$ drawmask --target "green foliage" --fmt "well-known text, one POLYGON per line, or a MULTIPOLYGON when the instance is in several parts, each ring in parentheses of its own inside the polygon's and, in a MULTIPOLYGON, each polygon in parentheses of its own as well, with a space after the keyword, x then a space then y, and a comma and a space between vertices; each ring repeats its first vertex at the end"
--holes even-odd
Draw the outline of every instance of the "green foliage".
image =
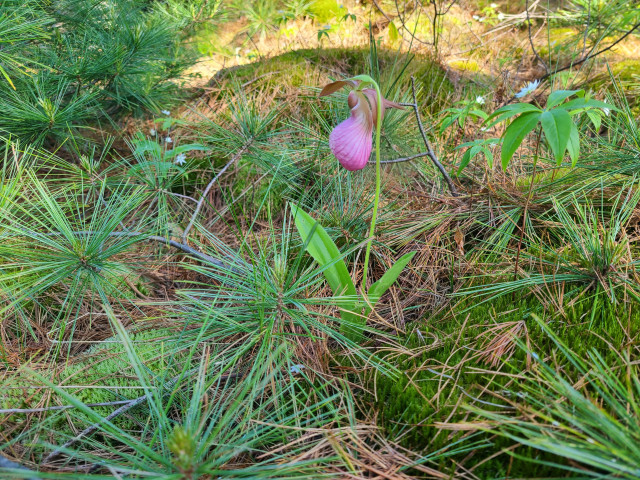
MULTIPOLYGON (((601 75, 593 88, 601 102, 583 90, 556 90, 525 103, 505 106, 488 118, 484 102, 503 103, 511 89, 503 82, 493 91, 474 92, 495 78, 449 75, 436 55, 452 26, 465 27, 448 1, 440 0, 393 13, 392 2, 377 1, 392 23, 370 6, 304 0, 267 2, 189 0, 10 0, 0 3, 0 126, 11 138, 0 147, 0 353, 3 408, 36 409, 3 414, 0 466, 7 456, 49 478, 363 478, 383 472, 397 478, 533 478, 638 476, 637 340, 640 330, 640 278, 638 274, 638 125, 626 66, 612 61, 611 73, 625 69, 626 85, 601 75), (384 97, 410 105, 416 99, 424 128, 446 170, 457 167, 459 198, 445 196, 438 170, 427 157, 383 165, 379 228, 370 234, 372 169, 354 173, 342 170, 327 145, 331 129, 350 114, 344 91, 319 102, 319 83, 365 73, 384 87, 384 97), (248 45, 260 61, 219 71, 184 110, 176 105, 182 72, 193 60, 191 47, 208 41, 216 62, 244 63, 248 45), (304 36, 281 33, 301 29, 353 45, 368 33, 370 48, 296 50, 270 57, 273 48, 290 48, 304 36), (367 242, 373 244, 369 289, 355 290, 367 242), (506 173, 468 167, 482 155, 491 168, 499 142, 506 173), (506 122, 503 139, 489 138, 487 127, 506 122), (137 399, 133 408, 89 404, 137 399), (360 28, 367 8, 372 8, 371 29, 360 28), (540 139, 531 152, 529 139, 535 131, 540 139), (55 460, 44 458, 66 443, 55 460)), ((549 24, 565 24, 578 53, 609 45, 638 19, 621 1, 568 3, 566 20, 545 12, 549 24)), ((392 160, 426 151, 413 110, 385 112, 377 155, 392 160)), ((594 62, 582 62, 577 76, 570 72, 550 77, 553 86, 587 84, 594 62)), ((485 41, 458 61, 485 73, 497 65, 479 61, 492 47, 485 41)), ((548 33, 548 47, 537 51, 560 66, 575 58, 548 33)), ((489 24, 499 20, 500 7, 483 1, 473 7, 489 24)), ((523 99, 540 85, 533 81, 515 96, 523 99)), ((2 471, 1 478, 24 478, 26 471, 2 471)), ((523 26, 521 15, 506 17, 506 25, 523 26)), ((513 57, 498 66, 511 70, 513 57)), ((529 4, 532 22, 540 18, 529 4)))
POLYGON ((467 148, 461 159, 457 174, 459 175, 462 171, 478 154, 482 153, 484 156, 490 169, 493 169, 493 154, 491 150, 491 147, 499 143, 499 139, 493 138, 488 139, 479 139, 464 143, 455 148, 457 150, 467 148))
POLYGON ((166 108, 175 98, 175 80, 194 59, 179 43, 182 29, 188 21, 148 7, 135 0, 84 1, 64 0, 54 4, 39 2, 4 2, 0 7, 0 31, 7 30, 1 37, 10 44, 10 48, 3 48, 0 59, 1 72, 7 81, 0 83, 0 108, 5 114, 0 121, 0 129, 36 145, 43 145, 48 139, 60 143, 70 130, 77 131, 98 118, 106 118, 120 112, 133 112, 166 108))
POLYGON ((404 255, 375 282, 369 288, 366 299, 365 312, 362 317, 359 312, 362 305, 351 277, 340 252, 331 238, 318 222, 298 207, 293 206, 292 210, 297 228, 303 240, 305 249, 319 264, 325 277, 330 285, 336 298, 346 296, 345 300, 338 303, 343 323, 340 331, 357 342, 362 338, 362 327, 368 315, 382 296, 396 280, 413 257, 416 252, 411 252, 404 255))
POLYGON ((486 120, 488 116, 485 112, 479 109, 479 105, 483 105, 484 101, 481 96, 476 99, 472 100, 464 100, 457 102, 454 107, 450 107, 445 110, 446 114, 441 121, 440 130, 440 134, 444 133, 444 132, 455 123, 459 128, 464 130, 467 119, 486 120))
POLYGON ((345 15, 347 12, 342 6, 338 4, 337 0, 313 0, 308 8, 318 22, 325 23, 333 19, 339 18, 345 15))
POLYGON ((105 185, 91 197, 84 198, 72 192, 53 192, 32 174, 25 174, 21 180, 29 179, 30 187, 5 205, 2 214, 6 222, 3 226, 0 256, 3 260, 3 268, 0 274, 0 284, 3 288, 2 295, 9 300, 1 310, 4 315, 12 311, 21 321, 16 326, 18 336, 34 333, 27 319, 35 306, 48 310, 48 301, 57 294, 61 296, 60 308, 53 310, 48 333, 62 340, 73 334, 75 322, 80 314, 80 307, 86 303, 95 304, 109 303, 111 298, 126 298, 128 289, 122 287, 122 277, 131 274, 131 269, 116 258, 145 236, 139 233, 125 234, 114 233, 130 210, 137 208, 145 198, 138 189, 127 195, 117 189, 112 197, 107 198, 105 185))
MULTIPOLYGON (((404 447, 421 451, 447 451, 459 441, 478 444, 474 456, 461 455, 439 461, 432 466, 454 477, 460 476, 470 468, 479 478, 560 478, 566 469, 571 469, 571 457, 563 458, 550 446, 569 449, 575 438, 586 443, 585 435, 566 418, 559 421, 562 427, 552 425, 548 414, 556 410, 593 425, 616 412, 615 407, 603 407, 596 417, 577 414, 572 403, 558 402, 557 398, 565 398, 566 390, 550 391, 554 388, 547 380, 548 376, 567 377, 575 381, 583 377, 581 371, 564 358, 546 332, 552 329, 564 344, 571 344, 572 356, 583 359, 590 358, 588 353, 597 350, 608 365, 622 365, 620 355, 609 347, 638 332, 640 313, 637 301, 624 305, 596 304, 592 301, 577 302, 561 312, 541 304, 540 300, 504 297, 478 306, 471 299, 455 306, 449 312, 408 325, 404 346, 412 353, 394 358, 394 362, 403 373, 398 379, 388 379, 378 375, 370 380, 369 387, 375 389, 376 405, 387 433, 401 442, 404 447), (546 373, 537 369, 524 375, 532 358, 548 359, 546 373), (589 321, 594 307, 600 319, 591 332, 584 331, 584 324, 589 321), (483 432, 483 423, 489 416, 499 421, 494 428, 483 432), (559 443, 563 431, 572 436, 563 447, 559 443), (514 414, 521 413, 538 415, 530 422, 514 414), (539 432, 539 436, 524 437, 525 428, 539 432), (503 343, 512 346, 502 354, 495 348, 503 343), (539 316, 547 326, 538 323, 534 316, 539 316), (633 326, 630 332, 625 329, 626 321, 633 326), (521 447, 515 435, 525 439, 521 447), (504 436, 496 438, 495 432, 503 432, 504 436), (486 460, 478 463, 475 454, 486 460), (516 458, 510 459, 508 452, 513 452, 516 458), (518 342, 529 347, 519 349, 518 342)), ((601 455, 605 457, 606 447, 598 446, 601 455)), ((627 435, 621 426, 618 434, 627 435)), ((624 416, 632 421, 634 413, 624 416)))
MULTIPOLYGON (((523 415, 521 419, 499 413, 474 408, 475 412, 495 423, 498 433, 511 440, 563 458, 571 463, 552 462, 554 467, 578 474, 585 478, 638 478, 640 459, 640 409, 637 402, 640 397, 640 379, 637 367, 626 352, 608 361, 595 349, 589 351, 586 358, 575 352, 554 333, 552 329, 538 320, 542 329, 553 341, 559 352, 575 372, 574 376, 556 369, 543 360, 540 355, 532 352, 537 364, 531 375, 516 382, 527 402, 518 408, 523 415), (556 398, 564 401, 549 401, 556 398)), ((519 458, 531 462, 539 461, 535 456, 526 458, 519 458)))
POLYGON ((513 156, 524 140, 539 124, 549 147, 558 165, 560 165, 567 150, 571 158, 572 166, 576 164, 579 154, 579 133, 573 117, 590 109, 603 108, 611 110, 616 109, 612 105, 585 97, 584 90, 558 90, 551 93, 548 97, 546 107, 542 109, 528 103, 520 103, 506 106, 497 110, 488 117, 485 122, 488 128, 519 115, 506 128, 502 137, 502 150, 501 157, 502 165, 505 170, 513 156), (566 99, 575 95, 579 98, 563 103, 566 99))
POLYGON ((456 296, 477 298, 481 297, 483 302, 492 301, 499 297, 511 294, 523 295, 530 294, 539 294, 539 289, 562 293, 567 300, 594 296, 596 305, 599 298, 614 304, 627 296, 640 299, 640 281, 634 273, 637 262, 630 252, 631 245, 625 231, 640 200, 640 192, 628 185, 612 198, 605 197, 605 191, 600 191, 597 199, 568 197, 564 203, 552 198, 553 210, 542 216, 540 220, 557 222, 560 227, 549 229, 541 234, 531 231, 527 238, 530 248, 521 252, 522 264, 529 268, 520 275, 514 276, 512 271, 499 275, 495 271, 484 277, 478 276, 474 278, 477 284, 466 286, 456 292, 456 296))

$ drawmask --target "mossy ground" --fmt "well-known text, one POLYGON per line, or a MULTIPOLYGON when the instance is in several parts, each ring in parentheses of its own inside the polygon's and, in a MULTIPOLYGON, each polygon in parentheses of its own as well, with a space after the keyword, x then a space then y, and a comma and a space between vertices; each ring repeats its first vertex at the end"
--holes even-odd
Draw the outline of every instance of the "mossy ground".
POLYGON ((468 405, 486 409, 509 411, 505 400, 519 395, 517 378, 531 367, 531 357, 527 350, 550 363, 558 370, 571 374, 572 366, 554 355, 555 346, 531 316, 535 315, 552 327, 556 333, 579 357, 594 349, 610 362, 619 354, 609 346, 624 344, 626 338, 634 338, 640 331, 640 305, 616 305, 600 303, 591 323, 593 303, 585 300, 561 313, 544 308, 535 297, 514 300, 510 295, 476 306, 467 301, 433 319, 419 321, 407 326, 406 346, 413 354, 393 358, 402 374, 399 380, 377 375, 368 386, 375 392, 374 404, 379 408, 381 422, 389 434, 397 438, 408 448, 427 453, 449 449, 465 436, 470 441, 484 441, 487 445, 476 450, 440 460, 438 469, 453 474, 461 464, 480 478, 532 478, 567 475, 554 467, 535 464, 500 452, 508 451, 527 458, 564 463, 565 461, 522 446, 513 449, 513 442, 476 428, 483 421, 467 410, 468 405), (495 356, 497 349, 509 345, 515 347, 502 356, 495 356), (516 345, 516 336, 525 348, 516 345))

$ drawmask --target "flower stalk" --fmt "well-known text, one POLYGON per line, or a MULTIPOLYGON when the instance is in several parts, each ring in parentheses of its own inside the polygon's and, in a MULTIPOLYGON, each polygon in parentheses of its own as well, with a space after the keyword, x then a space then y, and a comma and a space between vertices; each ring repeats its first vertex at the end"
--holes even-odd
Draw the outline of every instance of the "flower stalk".
POLYGON ((383 104, 382 97, 379 86, 371 77, 365 75, 361 75, 354 78, 362 80, 362 85, 369 83, 373 86, 376 92, 376 127, 375 142, 376 172, 376 178, 374 202, 372 216, 369 233, 369 237, 366 248, 362 279, 362 292, 367 292, 367 275, 373 238, 375 233, 381 186, 381 174, 380 143, 382 119, 382 114, 383 104))

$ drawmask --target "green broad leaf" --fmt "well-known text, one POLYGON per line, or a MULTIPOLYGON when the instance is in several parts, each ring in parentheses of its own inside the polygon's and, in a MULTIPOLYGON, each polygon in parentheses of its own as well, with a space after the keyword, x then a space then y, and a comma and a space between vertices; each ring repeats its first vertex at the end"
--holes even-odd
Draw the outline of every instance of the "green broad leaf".
POLYGON ((562 109, 573 113, 577 111, 582 110, 594 108, 606 108, 612 111, 618 111, 618 109, 612 105, 605 102, 590 99, 586 100, 582 98, 577 98, 579 99, 572 100, 557 107, 558 109, 562 109))
POLYGON ((483 122, 486 123, 493 120, 486 128, 489 128, 507 119, 517 115, 532 112, 536 112, 540 113, 543 112, 539 108, 527 103, 516 103, 518 104, 508 105, 499 109, 494 112, 483 122))
POLYGON ((371 311, 372 307, 375 307, 376 304, 382 296, 391 286, 397 279, 400 274, 415 255, 417 252, 413 251, 404 255, 390 268, 384 273, 382 277, 369 287, 368 296, 369 304, 365 306, 365 318, 371 311))
POLYGON ((309 253, 323 269, 323 273, 332 289, 335 296, 340 296, 344 295, 355 296, 356 292, 355 287, 339 250, 331 238, 320 224, 308 214, 297 206, 291 205, 292 210, 296 226, 303 240, 307 245, 306 249, 309 253))
POLYGON ((470 147, 476 145, 478 142, 478 140, 474 140, 472 141, 463 143, 454 148, 456 149, 454 150, 459 150, 464 148, 466 147, 470 147))
POLYGON ((572 161, 572 166, 576 165, 579 155, 579 145, 580 141, 579 138, 579 134, 577 126, 571 121, 571 128, 567 145, 567 148, 572 161))
POLYGON ((353 342, 358 343, 362 340, 364 327, 365 326, 367 317, 358 313, 362 311, 362 302, 354 300, 347 301, 338 303, 338 305, 341 309, 340 314, 342 321, 340 328, 340 332, 353 342))
POLYGON ((599 131, 600 129, 602 118, 600 114, 593 111, 588 111, 584 112, 586 113, 588 117, 591 121, 596 131, 599 131))
POLYGON ((538 110, 525 113, 512 122, 506 130, 503 136, 503 141, 501 153, 501 159, 503 170, 505 170, 509 162, 524 139, 536 126, 541 116, 540 111, 538 110))
POLYGON ((484 120, 486 120, 488 118, 488 114, 486 112, 479 110, 475 109, 470 111, 470 115, 473 115, 477 117, 477 118, 481 118, 484 120))
POLYGON ((134 154, 142 156, 150 152, 153 157, 158 158, 162 157, 162 148, 157 142, 153 140, 141 139, 135 138, 137 139, 132 139, 132 143, 135 147, 134 154))
POLYGON ((441 126, 440 131, 441 134, 456 121, 457 117, 454 115, 446 117, 443 121, 441 126))
POLYGON ((489 167, 491 169, 493 168, 494 158, 492 152, 487 148, 483 148, 483 151, 489 167))
POLYGON ((169 160, 176 156, 180 154, 185 153, 192 151, 208 151, 208 148, 200 144, 186 144, 175 148, 166 152, 165 153, 165 159, 169 160))
POLYGON ((562 109, 556 109, 542 113, 540 117, 540 122, 548 143, 554 155, 557 164, 560 165, 564 156, 571 133, 573 122, 568 112, 562 109))
POLYGON ((561 103, 566 99, 571 96, 577 94, 582 90, 558 90, 551 93, 548 98, 546 108, 549 109, 561 103))
POLYGON ((400 36, 396 26, 395 26, 394 22, 391 21, 388 26, 388 30, 389 40, 393 43, 397 42, 399 40, 400 36))
POLYGON ((357 314, 361 309, 361 302, 356 299, 356 289, 338 248, 322 226, 308 214, 295 205, 291 205, 296 226, 303 240, 307 245, 306 249, 309 253, 323 269, 323 274, 331 287, 335 297, 347 297, 343 299, 337 298, 336 303, 340 310, 340 316, 343 321, 340 331, 348 338, 355 342, 361 341, 363 328, 367 317, 357 314))
POLYGON ((462 158, 458 171, 458 176, 461 172, 470 162, 483 148, 479 145, 474 145, 466 151, 462 158))
POLYGON ((471 149, 469 149, 463 154, 460 165, 457 172, 457 175, 461 175, 460 174, 465 167, 470 163, 471 157, 471 149))

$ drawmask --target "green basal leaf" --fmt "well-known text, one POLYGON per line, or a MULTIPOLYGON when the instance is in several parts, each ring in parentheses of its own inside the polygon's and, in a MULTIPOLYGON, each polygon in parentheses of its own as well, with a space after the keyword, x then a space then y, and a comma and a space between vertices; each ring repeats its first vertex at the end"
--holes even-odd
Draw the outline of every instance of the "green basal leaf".
POLYGON ((359 302, 356 298, 356 289, 338 248, 322 226, 308 214, 295 205, 291 205, 297 229, 306 245, 306 249, 323 270, 323 274, 331 287, 335 297, 337 306, 340 307, 340 314, 342 319, 341 332, 354 341, 358 341, 362 336, 362 330, 366 317, 357 314, 359 302))
POLYGON ((524 139, 536 126, 541 116, 538 110, 523 114, 511 123, 504 133, 501 155, 502 168, 505 170, 513 155, 524 139))
POLYGON ((355 287, 339 250, 331 238, 320 224, 308 214, 298 207, 293 205, 291 206, 296 226, 303 240, 307 245, 306 249, 309 253, 318 263, 321 267, 325 268, 323 272, 325 277, 330 285, 335 296, 348 295, 356 295, 355 287))
POLYGON ((381 297, 397 279, 400 274, 411 260, 417 252, 413 251, 404 255, 390 268, 384 273, 382 277, 369 287, 368 296, 369 304, 365 306, 365 318, 371 311, 372 307, 374 307, 381 297))

